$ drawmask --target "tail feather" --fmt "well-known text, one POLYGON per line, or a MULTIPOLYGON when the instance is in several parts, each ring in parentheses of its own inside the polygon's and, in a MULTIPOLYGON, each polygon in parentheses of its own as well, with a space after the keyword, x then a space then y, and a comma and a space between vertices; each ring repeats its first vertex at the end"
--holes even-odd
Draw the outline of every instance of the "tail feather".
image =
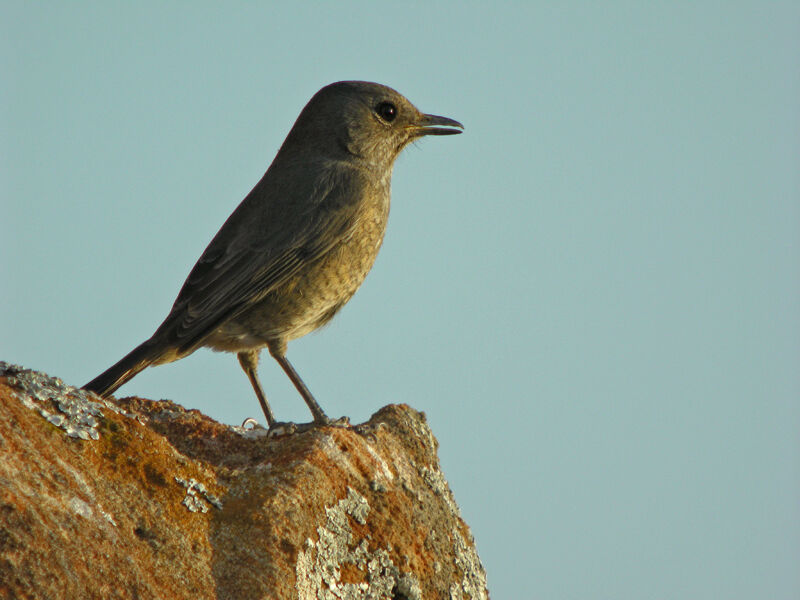
POLYGON ((111 367, 82 387, 85 389, 94 392, 101 396, 106 397, 110 395, 121 386, 147 367, 157 361, 159 353, 153 351, 153 346, 146 342, 140 345, 111 367))

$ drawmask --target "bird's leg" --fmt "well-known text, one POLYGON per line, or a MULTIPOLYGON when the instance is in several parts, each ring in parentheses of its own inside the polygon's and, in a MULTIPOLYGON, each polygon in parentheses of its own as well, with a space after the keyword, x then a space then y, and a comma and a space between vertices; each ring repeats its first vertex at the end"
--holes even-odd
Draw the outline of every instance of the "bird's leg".
POLYGON ((259 356, 259 352, 252 349, 251 351, 241 352, 237 354, 238 359, 240 364, 250 381, 260 403, 266 419, 268 428, 270 428, 276 421, 259 381, 257 373, 257 367, 259 356))
POLYGON ((269 346, 271 354, 283 369, 305 401, 313 416, 315 423, 324 424, 330 424, 331 420, 324 412, 315 399, 297 372, 282 352, 274 351, 271 345, 269 346))

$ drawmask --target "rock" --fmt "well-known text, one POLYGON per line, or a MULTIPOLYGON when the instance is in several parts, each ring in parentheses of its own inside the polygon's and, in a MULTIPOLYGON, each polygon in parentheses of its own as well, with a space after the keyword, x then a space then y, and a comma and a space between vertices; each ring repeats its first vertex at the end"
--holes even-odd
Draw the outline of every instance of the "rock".
POLYGON ((109 401, 37 372, 0 362, 0 598, 37 598, 392 599, 396 600, 488 598, 485 575, 470 530, 463 520, 437 460, 437 443, 422 414, 405 405, 390 405, 376 412, 368 422, 352 427, 323 427, 271 436, 264 430, 228 426, 170 402, 131 398, 109 401))

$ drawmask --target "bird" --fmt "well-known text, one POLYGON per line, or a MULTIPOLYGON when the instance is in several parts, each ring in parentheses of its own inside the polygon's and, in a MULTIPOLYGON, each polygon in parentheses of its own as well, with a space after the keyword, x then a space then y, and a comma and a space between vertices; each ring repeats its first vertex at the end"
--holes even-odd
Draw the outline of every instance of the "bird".
POLYGON ((339 81, 323 87, 307 102, 264 175, 224 223, 191 270, 166 318, 152 336, 83 387, 105 398, 146 368, 182 359, 201 347, 235 353, 255 392, 270 429, 278 424, 256 373, 261 350, 265 347, 285 372, 311 411, 314 426, 332 423, 286 356, 288 342, 310 333, 330 321, 359 288, 375 261, 383 240, 390 207, 391 176, 395 159, 408 144, 428 135, 441 136, 461 133, 465 127, 454 119, 420 112, 407 98, 388 86, 366 81, 339 81))

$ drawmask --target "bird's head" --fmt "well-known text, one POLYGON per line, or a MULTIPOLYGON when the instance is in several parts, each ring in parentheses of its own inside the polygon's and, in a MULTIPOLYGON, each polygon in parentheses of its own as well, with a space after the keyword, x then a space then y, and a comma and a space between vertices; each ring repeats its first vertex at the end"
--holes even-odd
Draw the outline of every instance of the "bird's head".
POLYGON ((342 156, 354 157, 379 167, 390 167, 400 152, 408 143, 426 135, 449 135, 461 133, 463 126, 458 122, 450 118, 422 113, 406 98, 391 88, 376 83, 357 81, 343 81, 328 85, 315 94, 302 111, 286 142, 294 148, 320 152, 329 157, 342 156))

